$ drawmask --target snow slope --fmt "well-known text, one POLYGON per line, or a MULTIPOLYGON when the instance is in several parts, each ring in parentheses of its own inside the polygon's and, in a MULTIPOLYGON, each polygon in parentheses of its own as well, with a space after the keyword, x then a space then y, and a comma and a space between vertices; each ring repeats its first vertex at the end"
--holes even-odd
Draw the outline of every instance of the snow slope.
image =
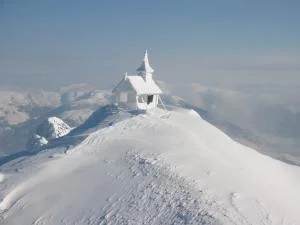
POLYGON ((168 85, 170 93, 178 95, 191 103, 195 106, 207 111, 209 118, 204 118, 222 130, 234 139, 243 144, 253 148, 263 153, 286 162, 300 166, 300 112, 298 109, 300 105, 300 101, 298 97, 299 87, 284 86, 283 84, 277 85, 249 84, 234 86, 227 85, 218 87, 214 86, 205 86, 195 83, 194 84, 172 85, 168 85), (230 124, 237 128, 244 130, 245 135, 239 136, 234 130, 232 131, 230 124))
POLYGON ((300 168, 273 159, 235 142, 223 133, 202 119, 194 110, 179 110, 168 112, 157 110, 129 118, 90 134, 82 143, 71 149, 58 148, 44 151, 32 156, 8 162, 1 167, 0 180, 0 224, 56 224, 219 224, 300 224, 300 216, 298 206, 300 199, 300 168))

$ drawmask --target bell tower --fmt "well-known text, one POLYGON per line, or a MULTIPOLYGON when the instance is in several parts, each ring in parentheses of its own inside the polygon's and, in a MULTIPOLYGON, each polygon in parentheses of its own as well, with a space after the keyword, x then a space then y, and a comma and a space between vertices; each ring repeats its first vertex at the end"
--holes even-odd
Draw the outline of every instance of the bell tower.
POLYGON ((138 75, 142 76, 144 78, 145 82, 149 82, 150 81, 151 83, 152 79, 152 75, 154 71, 152 67, 151 67, 149 63, 147 50, 145 50, 144 58, 140 67, 136 70, 138 75))

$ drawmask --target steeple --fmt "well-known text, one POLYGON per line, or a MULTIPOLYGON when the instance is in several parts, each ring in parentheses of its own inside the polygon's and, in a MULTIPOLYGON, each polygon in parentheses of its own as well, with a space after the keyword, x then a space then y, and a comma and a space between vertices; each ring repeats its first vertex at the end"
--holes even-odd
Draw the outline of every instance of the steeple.
POLYGON ((137 70, 138 75, 143 76, 146 82, 150 80, 151 79, 152 81, 152 74, 154 71, 152 67, 151 67, 149 63, 147 50, 145 50, 144 58, 141 65, 137 70))

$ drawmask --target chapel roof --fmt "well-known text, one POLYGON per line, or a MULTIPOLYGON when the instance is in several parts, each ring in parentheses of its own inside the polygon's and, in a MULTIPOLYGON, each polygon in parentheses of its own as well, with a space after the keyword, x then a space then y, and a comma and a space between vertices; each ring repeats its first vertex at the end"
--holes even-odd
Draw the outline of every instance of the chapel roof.
POLYGON ((115 92, 118 90, 123 88, 123 91, 130 90, 128 86, 122 84, 126 83, 124 82, 128 82, 130 83, 130 87, 134 89, 135 90, 137 94, 162 94, 163 92, 153 80, 149 80, 146 82, 141 76, 135 75, 130 76, 126 75, 118 85, 114 88, 113 92, 115 92), (125 90, 124 88, 125 86, 125 90))

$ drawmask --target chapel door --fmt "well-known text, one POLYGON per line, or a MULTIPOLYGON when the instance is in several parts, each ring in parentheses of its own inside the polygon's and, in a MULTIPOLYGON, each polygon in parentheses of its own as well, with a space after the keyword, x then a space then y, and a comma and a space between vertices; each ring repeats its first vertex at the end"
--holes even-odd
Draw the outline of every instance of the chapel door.
POLYGON ((149 104, 153 102, 153 95, 148 95, 147 98, 147 104, 149 104))

